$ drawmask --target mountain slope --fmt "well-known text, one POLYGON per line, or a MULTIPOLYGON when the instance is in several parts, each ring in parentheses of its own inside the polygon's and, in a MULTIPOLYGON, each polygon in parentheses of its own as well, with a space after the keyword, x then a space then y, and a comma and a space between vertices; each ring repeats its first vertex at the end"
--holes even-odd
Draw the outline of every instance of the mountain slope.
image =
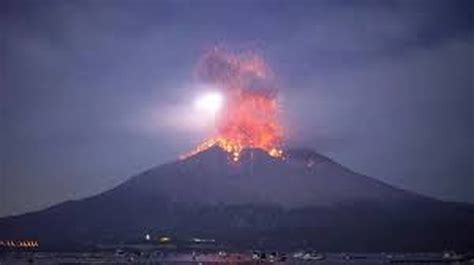
POLYGON ((422 197, 390 186, 371 178, 359 175, 315 153, 298 150, 290 150, 285 160, 273 158, 258 150, 249 150, 244 153, 239 164, 234 164, 228 161, 226 153, 216 147, 183 161, 180 161, 155 168, 131 179, 115 192, 153 194, 157 193, 174 202, 213 204, 239 204, 254 203, 267 205, 274 204, 291 208, 299 207, 332 205, 347 201, 358 201, 371 200, 384 201, 425 200, 422 197))
POLYGON ((82 200, 67 202, 45 210, 20 216, 0 219, 0 238, 32 237, 40 239, 44 245, 53 247, 62 246, 67 242, 73 245, 101 242, 115 242, 140 238, 146 231, 156 231, 184 238, 193 236, 212 237, 236 246, 249 247, 255 246, 283 248, 314 247, 331 250, 362 250, 366 251, 385 250, 440 250, 448 248, 468 249, 474 247, 474 240, 467 235, 474 233, 474 209, 472 205, 445 203, 393 187, 371 178, 354 173, 329 159, 309 150, 288 150, 286 160, 276 159, 259 150, 245 150, 238 164, 229 162, 227 154, 216 146, 192 157, 153 168, 104 193, 82 200))

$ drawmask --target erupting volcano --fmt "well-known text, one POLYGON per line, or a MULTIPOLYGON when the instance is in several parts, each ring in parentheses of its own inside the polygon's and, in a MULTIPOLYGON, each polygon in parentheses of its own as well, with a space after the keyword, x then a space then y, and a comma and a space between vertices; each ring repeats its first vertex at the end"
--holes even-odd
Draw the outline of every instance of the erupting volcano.
POLYGON ((283 157, 281 146, 283 135, 283 130, 278 117, 279 108, 277 98, 277 92, 272 72, 269 66, 261 56, 255 53, 231 53, 215 48, 203 56, 197 66, 196 77, 202 81, 215 85, 225 97, 225 104, 220 112, 215 117, 215 125, 216 131, 214 135, 200 144, 193 150, 182 156, 183 159, 196 154, 214 146, 218 146, 230 154, 233 161, 238 161, 242 150, 248 148, 262 149, 272 157, 283 157))
POLYGON ((212 113, 215 120, 215 133, 182 159, 153 167, 128 179, 112 189, 91 197, 62 203, 44 210, 19 216, 0 218, 0 238, 11 239, 33 238, 39 240, 41 246, 54 250, 72 248, 90 248, 90 244, 101 246, 136 242, 151 232, 176 238, 177 249, 186 245, 179 245, 191 238, 213 238, 221 246, 231 249, 252 249, 275 250, 318 249, 330 251, 395 251, 437 251, 447 249, 472 250, 474 245, 474 206, 440 201, 397 188, 373 178, 359 174, 308 148, 287 148, 282 152, 283 129, 279 119, 279 109, 274 79, 270 69, 261 56, 249 53, 232 54, 215 48, 200 59, 196 72, 196 77, 218 89, 196 101, 196 108, 212 113))

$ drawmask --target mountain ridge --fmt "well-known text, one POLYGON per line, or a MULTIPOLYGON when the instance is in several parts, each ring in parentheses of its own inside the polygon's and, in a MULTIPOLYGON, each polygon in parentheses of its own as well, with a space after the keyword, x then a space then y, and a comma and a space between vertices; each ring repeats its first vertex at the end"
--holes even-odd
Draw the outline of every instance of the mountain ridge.
POLYGON ((466 236, 474 232, 474 205, 448 203, 394 187, 370 177, 358 174, 311 150, 293 149, 288 150, 284 159, 274 158, 259 150, 244 150, 238 163, 231 162, 227 153, 216 146, 191 157, 157 166, 136 175, 112 189, 92 197, 63 203, 41 211, 0 219, 0 238, 31 237, 41 239, 45 246, 56 248, 69 241, 71 245, 93 244, 99 242, 119 242, 141 238, 146 231, 160 231, 180 237, 198 236, 215 238, 235 246, 284 248, 313 247, 330 250, 421 250, 452 248, 466 249, 474 248, 474 240, 466 236))

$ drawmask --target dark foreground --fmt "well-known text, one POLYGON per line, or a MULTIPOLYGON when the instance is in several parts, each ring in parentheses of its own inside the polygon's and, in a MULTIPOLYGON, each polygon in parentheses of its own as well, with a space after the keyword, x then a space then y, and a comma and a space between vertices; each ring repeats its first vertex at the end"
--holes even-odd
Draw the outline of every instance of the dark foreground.
POLYGON ((0 265, 31 264, 147 264, 303 264, 307 265, 312 264, 330 265, 343 264, 365 265, 386 264, 445 264, 474 265, 474 257, 467 255, 457 255, 453 253, 431 253, 405 254, 367 253, 363 254, 359 253, 355 254, 341 253, 299 253, 279 254, 276 256, 269 254, 263 257, 250 253, 210 253, 206 254, 186 253, 171 253, 167 254, 155 252, 156 253, 112 253, 108 252, 88 253, 55 253, 37 252, 33 253, 23 252, 19 253, 11 252, 0 254, 0 265))

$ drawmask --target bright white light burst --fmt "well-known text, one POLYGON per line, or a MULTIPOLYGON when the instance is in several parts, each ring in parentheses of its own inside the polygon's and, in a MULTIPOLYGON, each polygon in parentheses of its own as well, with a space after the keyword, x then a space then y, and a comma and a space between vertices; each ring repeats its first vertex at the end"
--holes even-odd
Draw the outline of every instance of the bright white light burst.
POLYGON ((224 99, 222 95, 223 94, 221 94, 217 92, 212 92, 205 94, 197 99, 195 102, 195 109, 201 112, 205 112, 213 116, 215 116, 217 113, 222 107, 224 99))

